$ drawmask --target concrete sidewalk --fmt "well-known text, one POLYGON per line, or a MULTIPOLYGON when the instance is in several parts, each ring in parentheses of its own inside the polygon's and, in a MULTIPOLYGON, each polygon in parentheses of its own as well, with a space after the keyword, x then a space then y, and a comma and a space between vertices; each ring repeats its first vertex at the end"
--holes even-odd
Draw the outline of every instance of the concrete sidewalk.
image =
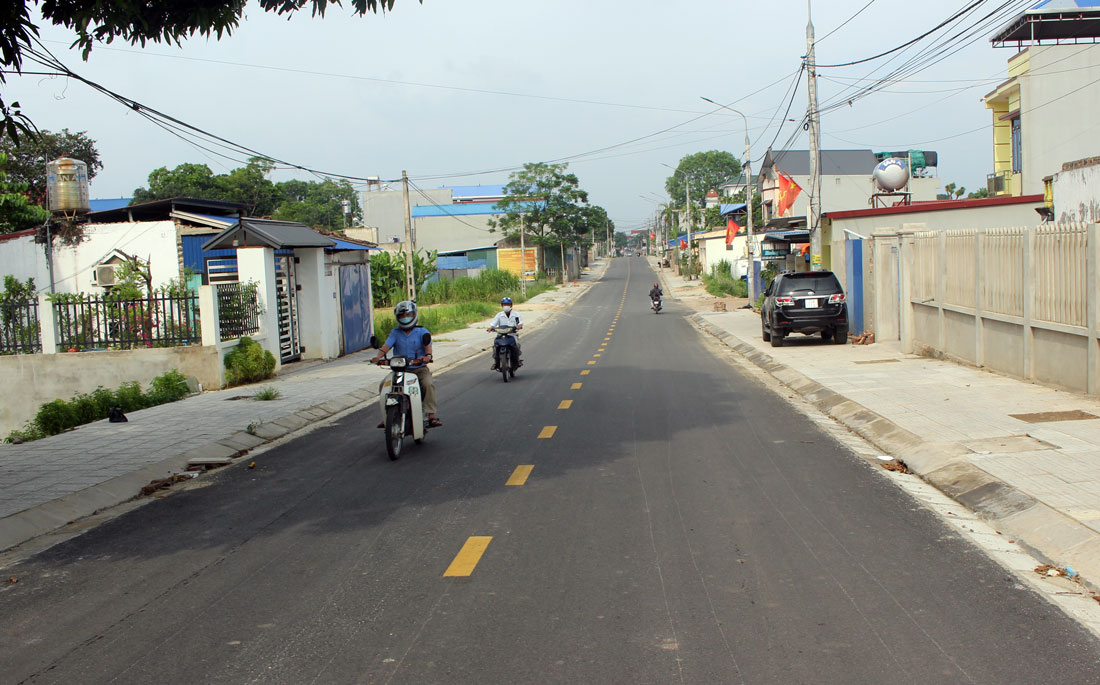
MULTIPOLYGON (((185 471, 192 460, 230 463, 250 450, 346 411, 375 401, 379 382, 387 371, 366 363, 376 351, 365 350, 331 361, 307 361, 286 365, 277 377, 261 383, 199 394, 180 401, 131 413, 127 423, 96 422, 56 436, 20 445, 0 444, 0 552, 138 496, 144 486, 185 471), (257 390, 268 387, 278 390, 279 398, 271 402, 251 399, 257 390)), ((577 282, 537 296, 516 308, 523 315, 526 335, 535 334, 602 277, 609 263, 606 259, 594 263, 577 282)), ((434 343, 436 373, 491 348, 492 336, 484 330, 488 322, 476 322, 465 329, 438 334, 434 343)), ((439 416, 446 423, 447 397, 442 397, 439 416)))
POLYGON ((661 275, 668 295, 681 299, 698 311, 691 318, 701 330, 714 336, 887 454, 901 460, 913 471, 1046 561, 1061 567, 1071 566, 1089 588, 1100 589, 1100 400, 1022 381, 967 366, 903 353, 898 342, 840 346, 822 343, 819 337, 789 336, 780 349, 762 341, 759 315, 751 310, 714 312, 698 281, 687 282, 666 269, 661 275))

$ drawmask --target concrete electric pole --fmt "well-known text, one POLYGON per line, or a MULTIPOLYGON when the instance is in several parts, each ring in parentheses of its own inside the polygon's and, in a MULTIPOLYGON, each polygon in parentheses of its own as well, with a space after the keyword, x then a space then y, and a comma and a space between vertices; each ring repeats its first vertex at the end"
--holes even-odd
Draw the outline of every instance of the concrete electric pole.
POLYGON ((815 270, 822 268, 822 243, 820 231, 821 197, 820 136, 819 126, 815 58, 815 37, 810 10, 811 1, 807 0, 808 14, 807 37, 807 63, 809 104, 808 114, 811 179, 810 184, 810 214, 807 227, 809 231, 811 246, 811 268, 815 270))
POLYGON ((408 178, 405 170, 402 170, 402 177, 404 207, 406 254, 406 281, 408 297, 409 301, 415 301, 416 291, 415 287, 414 260, 415 248, 412 235, 412 221, 408 185, 408 178))

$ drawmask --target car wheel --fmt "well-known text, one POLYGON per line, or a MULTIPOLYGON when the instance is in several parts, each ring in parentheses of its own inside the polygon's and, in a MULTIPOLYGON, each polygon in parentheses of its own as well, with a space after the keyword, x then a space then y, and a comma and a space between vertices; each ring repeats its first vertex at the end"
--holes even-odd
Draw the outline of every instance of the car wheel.
POLYGON ((762 339, 764 342, 768 342, 771 340, 771 336, 769 333, 765 324, 763 316, 761 318, 761 323, 762 339))
POLYGON ((833 333, 833 343, 835 344, 842 345, 847 343, 848 332, 848 328, 837 326, 833 333))
POLYGON ((770 342, 772 347, 782 347, 784 340, 784 333, 777 331, 772 331, 770 342))

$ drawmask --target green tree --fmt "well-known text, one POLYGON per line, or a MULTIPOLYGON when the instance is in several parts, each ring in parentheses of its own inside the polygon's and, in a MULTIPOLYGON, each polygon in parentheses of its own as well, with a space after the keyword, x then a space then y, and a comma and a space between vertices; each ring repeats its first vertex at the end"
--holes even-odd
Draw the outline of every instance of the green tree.
POLYGON ((556 246, 576 235, 576 225, 583 222, 582 211, 587 205, 587 192, 581 189, 576 175, 566 172, 568 164, 526 163, 523 170, 511 173, 509 182, 504 188, 506 197, 497 202, 497 207, 506 211, 500 219, 490 222, 491 227, 503 229, 508 237, 517 236, 521 230, 532 237, 535 243, 544 246, 556 246))
MULTIPOLYGON (((50 215, 45 209, 30 202, 27 197, 28 187, 27 183, 13 182, 7 178, 7 172, 0 170, 0 230, 0 234, 10 233, 35 227, 43 224, 49 219, 50 215)), ((0 169, 5 166, 7 159, 5 154, 0 151, 0 169)))
POLYGON ((982 188, 978 190, 968 193, 967 196, 968 199, 976 199, 985 198, 989 197, 989 193, 988 188, 982 188))
POLYGON ((706 193, 710 190, 718 190, 720 185, 740 175, 741 171, 741 164, 731 153, 717 150, 689 154, 680 160, 675 172, 666 179, 665 188, 671 200, 672 206, 679 209, 684 208, 686 197, 686 189, 690 186, 691 203, 695 207, 703 207, 706 193))
MULTIPOLYGON (((32 18, 32 6, 46 22, 72 29, 76 34, 75 44, 81 46, 85 60, 96 43, 112 43, 116 38, 134 45, 144 46, 147 42, 177 44, 196 34, 219 39, 235 30, 247 7, 247 0, 210 0, 201 2, 173 0, 144 0, 140 2, 104 2, 100 0, 14 0, 0 8, 0 84, 5 83, 5 72, 22 72, 24 53, 34 49, 31 42, 39 35, 38 26, 32 18)), ((7 136, 17 141, 22 135, 34 135, 34 123, 21 109, 18 102, 5 102, 0 93, 0 137, 7 136)), ((258 0, 262 11, 289 15, 309 7, 313 16, 323 16, 329 4, 340 4, 339 0, 258 0)), ((350 5, 356 15, 391 10, 396 0, 351 0, 350 5)))
POLYGON ((960 199, 966 192, 966 187, 958 186, 953 182, 945 185, 944 188, 946 199, 960 199))
POLYGON ((179 197, 187 197, 211 200, 221 200, 225 199, 212 171, 204 164, 183 163, 171 170, 161 167, 151 172, 148 177, 148 188, 140 187, 133 192, 132 204, 179 197))
POLYGON ((273 215, 274 219, 296 221, 315 227, 322 227, 333 231, 362 222, 362 211, 358 197, 358 193, 347 180, 336 181, 327 178, 321 182, 293 180, 279 183, 275 186, 281 201, 273 215), (348 202, 349 212, 345 218, 343 207, 344 201, 348 202))
POLYGON ((7 154, 7 159, 0 166, 7 173, 9 181, 27 186, 29 199, 36 204, 46 206, 46 163, 61 157, 70 157, 87 163, 88 180, 92 180, 103 167, 95 142, 84 132, 70 132, 67 128, 55 133, 43 130, 35 137, 26 137, 18 141, 6 137, 0 138, 0 153, 7 154))

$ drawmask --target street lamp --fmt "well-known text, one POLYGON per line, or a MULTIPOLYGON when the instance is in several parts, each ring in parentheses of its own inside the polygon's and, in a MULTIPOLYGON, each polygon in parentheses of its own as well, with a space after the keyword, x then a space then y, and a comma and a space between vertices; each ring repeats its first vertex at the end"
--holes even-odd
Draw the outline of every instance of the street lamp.
POLYGON ((705 101, 721 108, 737 114, 742 117, 745 125, 745 163, 742 168, 746 183, 748 249, 749 265, 748 263, 747 287, 750 304, 755 302, 755 240, 753 222, 753 199, 755 183, 750 180, 751 157, 747 118, 742 112, 727 106, 718 103, 704 96, 699 96, 705 101))

